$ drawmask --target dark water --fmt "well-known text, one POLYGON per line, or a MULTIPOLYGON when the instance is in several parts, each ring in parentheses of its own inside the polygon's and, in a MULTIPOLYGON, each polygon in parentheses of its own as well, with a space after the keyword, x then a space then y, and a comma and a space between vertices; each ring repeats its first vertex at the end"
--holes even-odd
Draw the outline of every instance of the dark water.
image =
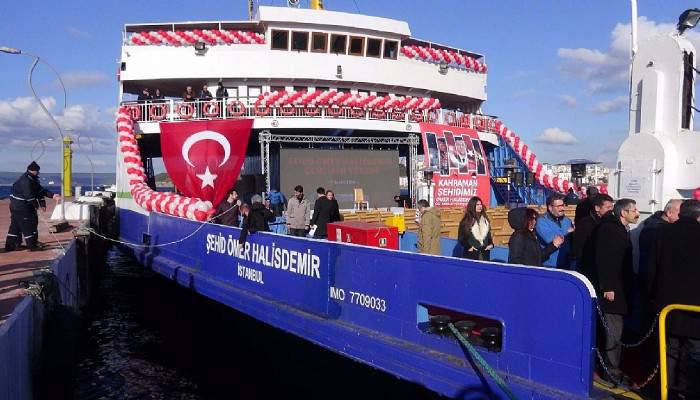
POLYGON ((193 293, 140 266, 119 251, 111 251, 106 261, 106 269, 99 283, 99 290, 83 320, 54 324, 46 353, 52 359, 44 369, 40 398, 109 399, 258 399, 291 397, 314 398, 378 397, 416 399, 436 397, 432 392, 322 349, 296 337, 282 332, 193 293))

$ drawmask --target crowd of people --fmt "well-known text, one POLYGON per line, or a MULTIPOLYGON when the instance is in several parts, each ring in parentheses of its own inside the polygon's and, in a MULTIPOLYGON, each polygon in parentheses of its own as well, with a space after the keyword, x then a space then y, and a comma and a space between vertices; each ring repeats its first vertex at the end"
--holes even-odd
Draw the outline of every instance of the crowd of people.
MULTIPOLYGON (((509 211, 508 222, 514 230, 508 244, 508 263, 579 271, 588 279, 596 291, 602 317, 598 348, 603 349, 609 379, 616 383, 630 382, 621 370, 621 343, 626 319, 637 309, 644 326, 652 330, 658 314, 668 304, 700 305, 700 200, 670 200, 663 211, 658 211, 639 225, 639 240, 634 245, 630 230, 639 222, 640 214, 633 199, 623 199, 615 201, 609 195, 597 192, 596 188, 590 188, 585 199, 577 203, 574 222, 564 215, 566 197, 555 193, 546 200, 546 213, 540 216, 534 208, 516 208, 509 211), (634 268, 634 247, 639 249, 638 268, 634 268)), ((700 393, 697 381, 690 376, 700 376, 700 315, 680 312, 668 316, 669 383, 679 391, 700 393)), ((483 203, 477 196, 469 201, 459 226, 458 241, 462 248, 461 257, 476 260, 489 260, 493 243, 490 230, 490 222, 483 203)), ((418 202, 420 217, 417 247, 420 253, 440 255, 440 213, 423 199, 418 202)))
POLYGON ((238 196, 237 190, 231 190, 226 198, 216 207, 213 217, 213 222, 224 225, 240 227, 242 232, 239 238, 240 243, 246 242, 248 234, 259 232, 270 232, 270 224, 275 222, 279 216, 285 215, 285 222, 288 234, 292 236, 301 237, 309 236, 319 239, 327 239, 327 225, 341 220, 339 205, 332 190, 327 190, 320 186, 316 191, 317 197, 314 203, 313 212, 309 199, 305 198, 303 186, 297 185, 294 189, 294 196, 288 200, 278 189, 272 189, 264 201, 260 195, 253 195, 248 202, 238 196))
MULTIPOLYGON (((219 81, 213 96, 206 82, 202 87, 197 94, 191 85, 186 86, 181 96, 181 99, 186 102, 193 102, 197 100, 204 101, 209 101, 215 99, 229 98, 228 90, 224 86, 222 81, 219 81)), ((159 88, 155 88, 151 94, 151 89, 147 88, 143 88, 141 92, 137 97, 137 101, 142 103, 149 102, 157 102, 165 99, 165 96, 161 92, 159 88)))

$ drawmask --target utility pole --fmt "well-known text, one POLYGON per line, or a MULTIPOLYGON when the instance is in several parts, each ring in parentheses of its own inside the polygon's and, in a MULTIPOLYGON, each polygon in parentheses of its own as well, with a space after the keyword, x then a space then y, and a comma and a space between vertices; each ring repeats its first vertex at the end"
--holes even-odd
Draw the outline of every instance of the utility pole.
POLYGON ((253 1, 255 0, 248 0, 248 16, 249 20, 253 20, 254 6, 253 1))

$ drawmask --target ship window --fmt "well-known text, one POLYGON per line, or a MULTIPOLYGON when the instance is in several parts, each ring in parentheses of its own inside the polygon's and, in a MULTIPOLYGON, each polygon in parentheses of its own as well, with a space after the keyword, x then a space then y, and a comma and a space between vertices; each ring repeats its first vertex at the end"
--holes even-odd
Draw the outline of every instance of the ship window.
POLYGON ((371 57, 375 57, 379 58, 381 55, 381 46, 382 42, 381 39, 378 39, 368 38, 367 43, 366 56, 371 57))
POLYGON ((694 105, 693 102, 694 70, 693 66, 694 64, 693 53, 684 52, 683 56, 684 60, 684 71, 682 91, 682 102, 681 129, 691 129, 692 109, 694 105))
POLYGON ((270 88, 270 92, 279 92, 277 91, 285 92, 286 90, 285 86, 271 86, 270 88))
POLYGON ((328 34, 319 32, 314 32, 312 35, 312 43, 311 52, 321 52, 325 53, 328 49, 328 34))
POLYGON ((397 41, 389 40, 385 40, 384 43, 383 57, 385 58, 392 59, 397 59, 397 55, 398 43, 397 41))
POLYGON ((289 50, 289 31, 272 30, 272 49, 283 50, 289 50))
POLYGON ((292 32, 292 50, 301 51, 308 51, 309 33, 307 32, 292 32))
POLYGON ((331 35, 331 52, 338 54, 346 54, 347 40, 347 36, 341 35, 331 35))
POLYGON ((362 56, 364 52, 364 37, 356 37, 352 36, 350 39, 349 54, 362 56))
POLYGON ((315 89, 319 91, 328 91, 331 89, 328 87, 317 86, 315 89))
POLYGON ((249 86, 247 87, 248 97, 250 99, 257 99, 257 98, 261 93, 261 87, 259 86, 249 86))
POLYGON ((306 86, 295 86, 294 85, 293 90, 297 92, 304 91, 308 91, 308 87, 306 86))
POLYGON ((388 92, 377 92, 376 95, 378 97, 383 97, 388 96, 388 92))

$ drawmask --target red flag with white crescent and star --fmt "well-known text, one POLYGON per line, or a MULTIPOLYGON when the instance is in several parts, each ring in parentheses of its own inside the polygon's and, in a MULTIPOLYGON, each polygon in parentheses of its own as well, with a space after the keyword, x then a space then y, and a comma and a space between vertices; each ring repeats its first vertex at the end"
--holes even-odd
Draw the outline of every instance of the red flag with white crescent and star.
POLYGON ((215 205, 224 199, 228 191, 232 189, 237 179, 244 161, 253 123, 252 119, 235 120, 197 121, 165 123, 160 122, 162 158, 168 174, 176 188, 188 197, 196 197, 210 201, 215 205))

